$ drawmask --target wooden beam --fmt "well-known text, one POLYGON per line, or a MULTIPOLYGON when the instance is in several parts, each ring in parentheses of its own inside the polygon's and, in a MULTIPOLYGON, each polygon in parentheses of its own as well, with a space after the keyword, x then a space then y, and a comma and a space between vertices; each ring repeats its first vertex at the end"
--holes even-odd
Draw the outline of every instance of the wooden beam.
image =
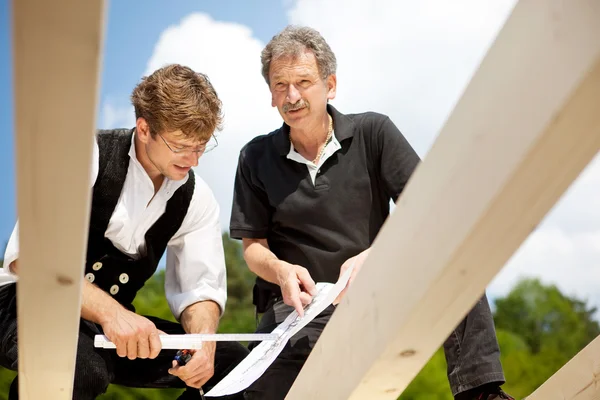
POLYGON ((21 399, 71 399, 81 300, 81 288, 84 265, 91 194, 90 171, 98 99, 104 28, 104 4, 102 0, 19 0, 13 2, 14 81, 16 142, 17 200, 20 234, 19 276, 18 291, 19 389, 21 399))
POLYGON ((591 400, 600 398, 600 337, 597 337, 534 392, 529 396, 525 400, 591 400))
POLYGON ((522 1, 517 4, 424 160, 414 173, 394 211, 382 229, 365 264, 326 328, 286 398, 295 400, 311 398, 342 399, 395 399, 413 379, 485 290, 487 285, 594 156, 600 147, 600 3, 596 0, 522 1))

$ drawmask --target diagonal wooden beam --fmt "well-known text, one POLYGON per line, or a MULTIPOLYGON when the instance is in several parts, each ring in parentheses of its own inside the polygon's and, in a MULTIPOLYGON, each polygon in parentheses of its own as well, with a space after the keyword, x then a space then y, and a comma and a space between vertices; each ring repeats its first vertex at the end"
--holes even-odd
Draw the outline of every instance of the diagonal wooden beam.
POLYGON ((21 399, 71 399, 81 300, 81 290, 91 194, 90 187, 91 157, 97 110, 104 29, 104 2, 100 0, 19 0, 13 2, 14 88, 15 103, 17 192, 20 235, 18 298, 19 388, 21 399))
POLYGON ((370 254, 349 292, 337 309, 286 398, 294 400, 312 398, 335 399, 395 399, 404 390, 485 290, 487 285, 600 149, 600 4, 597 0, 549 1, 522 0, 515 7, 422 164, 417 168, 392 214, 377 237, 370 254))
POLYGON ((526 400, 592 400, 600 398, 600 337, 597 337, 542 385, 530 395, 526 397, 526 400))

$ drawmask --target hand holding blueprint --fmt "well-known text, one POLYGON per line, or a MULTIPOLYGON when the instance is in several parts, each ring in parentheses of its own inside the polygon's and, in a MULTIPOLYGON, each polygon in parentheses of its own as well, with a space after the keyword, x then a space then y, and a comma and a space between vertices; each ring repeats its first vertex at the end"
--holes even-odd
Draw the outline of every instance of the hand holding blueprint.
POLYGON ((275 360, 290 338, 328 307, 345 287, 354 268, 353 264, 339 279, 335 284, 321 282, 316 284, 317 292, 312 301, 304 310, 304 316, 300 317, 295 309, 272 333, 277 334, 278 339, 271 341, 264 341, 254 348, 244 360, 206 394, 206 397, 227 395, 237 393, 245 389, 258 379, 275 360))

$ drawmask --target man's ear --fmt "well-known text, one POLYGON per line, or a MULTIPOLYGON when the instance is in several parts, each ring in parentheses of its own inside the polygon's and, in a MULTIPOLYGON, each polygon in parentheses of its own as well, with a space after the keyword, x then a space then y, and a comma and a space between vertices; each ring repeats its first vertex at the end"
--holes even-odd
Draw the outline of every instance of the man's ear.
POLYGON ((332 74, 328 76, 327 81, 328 92, 327 93, 327 98, 328 100, 332 100, 336 97, 337 79, 336 74, 332 74))
POLYGON ((151 139, 151 135, 149 126, 144 118, 140 117, 136 119, 136 134, 140 141, 145 144, 151 139))

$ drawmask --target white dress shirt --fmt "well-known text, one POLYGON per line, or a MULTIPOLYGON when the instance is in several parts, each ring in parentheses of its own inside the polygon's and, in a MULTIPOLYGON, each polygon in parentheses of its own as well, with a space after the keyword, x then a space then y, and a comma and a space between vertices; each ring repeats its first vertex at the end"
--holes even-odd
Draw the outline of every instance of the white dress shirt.
MULTIPOLYGON (((182 312, 188 306, 201 300, 214 300, 219 306, 223 313, 226 301, 226 272, 219 218, 219 206, 213 193, 204 180, 195 175, 195 187, 187 213, 179 229, 169 241, 166 250, 165 290, 168 303, 175 318, 179 319, 182 312)), ((154 186, 150 178, 136 157, 133 137, 129 153, 130 157, 127 174, 120 197, 109 222, 105 235, 117 249, 134 258, 138 258, 146 253, 145 234, 164 212, 168 201, 177 189, 187 181, 188 177, 180 181, 176 181, 165 178, 158 192, 154 195, 154 186)), ((0 285, 16 281, 17 277, 9 271, 9 264, 18 258, 19 251, 18 240, 19 227, 17 222, 8 243, 4 258, 4 266, 0 273, 0 285)), ((97 143, 94 141, 92 176, 92 185, 96 182, 99 160, 97 143)))

